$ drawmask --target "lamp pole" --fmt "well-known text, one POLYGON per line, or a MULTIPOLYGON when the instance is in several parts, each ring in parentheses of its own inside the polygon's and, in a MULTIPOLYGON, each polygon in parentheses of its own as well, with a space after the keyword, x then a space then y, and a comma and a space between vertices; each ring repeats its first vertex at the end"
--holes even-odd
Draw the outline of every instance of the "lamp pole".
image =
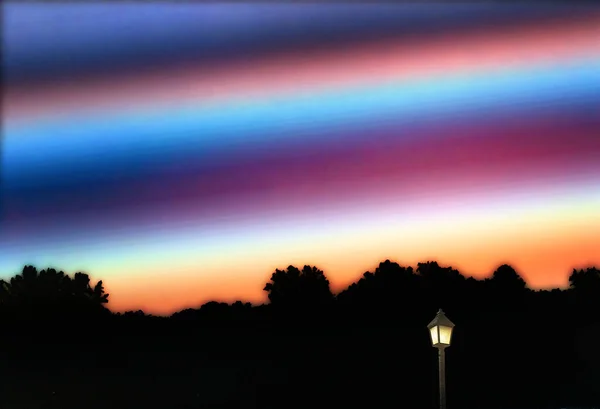
POLYGON ((440 409, 446 409, 446 393, 445 370, 445 347, 439 345, 438 349, 439 365, 439 389, 440 409))

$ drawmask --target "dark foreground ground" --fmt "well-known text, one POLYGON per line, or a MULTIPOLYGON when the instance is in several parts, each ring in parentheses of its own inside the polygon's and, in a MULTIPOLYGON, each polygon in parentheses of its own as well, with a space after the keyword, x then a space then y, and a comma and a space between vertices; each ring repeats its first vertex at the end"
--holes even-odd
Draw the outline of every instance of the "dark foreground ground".
POLYGON ((322 272, 314 268, 278 270, 265 287, 271 303, 264 305, 208 303, 198 309, 183 310, 166 319, 137 313, 113 314, 107 308, 101 282, 91 288, 88 277, 78 273, 72 278, 54 270, 37 271, 30 266, 8 282, 0 283, 0 409, 304 409, 308 408, 379 409, 433 409, 438 407, 437 351, 432 347, 426 327, 441 306, 456 325, 451 345, 447 350, 448 409, 547 409, 600 407, 600 270, 574 271, 570 278, 571 288, 548 291, 532 291, 510 266, 502 266, 488 279, 463 278, 456 270, 425 262, 415 270, 387 261, 339 294, 333 295, 322 272))
MULTIPOLYGON (((426 328, 404 327, 401 319, 394 323, 330 324, 270 328, 255 324, 230 328, 206 325, 194 329, 173 320, 159 319, 151 324, 124 320, 93 329, 83 325, 77 330, 46 329, 19 334, 3 333, 1 337, 2 357, 0 361, 1 409, 40 408, 72 409, 121 408, 287 408, 327 407, 332 408, 435 408, 437 404, 437 353, 430 345, 426 328)), ((551 408, 600 406, 600 365, 584 356, 598 354, 599 340, 582 331, 562 332, 550 325, 519 326, 509 333, 521 333, 525 341, 504 334, 501 327, 488 326, 466 330, 458 322, 453 345, 447 350, 448 408, 551 408)))

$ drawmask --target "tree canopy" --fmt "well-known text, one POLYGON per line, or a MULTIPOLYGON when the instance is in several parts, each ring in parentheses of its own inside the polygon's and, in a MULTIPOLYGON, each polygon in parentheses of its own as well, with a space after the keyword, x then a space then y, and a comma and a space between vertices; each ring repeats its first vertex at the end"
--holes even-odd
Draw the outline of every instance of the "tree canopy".
POLYGON ((38 271, 36 267, 28 265, 23 268, 21 273, 14 276, 8 281, 0 281, 0 303, 7 312, 32 319, 38 318, 46 320, 51 319, 63 319, 76 315, 89 315, 107 313, 106 305, 108 301, 109 294, 105 293, 102 280, 93 285, 88 275, 84 273, 78 272, 72 277, 63 272, 50 268, 38 271))

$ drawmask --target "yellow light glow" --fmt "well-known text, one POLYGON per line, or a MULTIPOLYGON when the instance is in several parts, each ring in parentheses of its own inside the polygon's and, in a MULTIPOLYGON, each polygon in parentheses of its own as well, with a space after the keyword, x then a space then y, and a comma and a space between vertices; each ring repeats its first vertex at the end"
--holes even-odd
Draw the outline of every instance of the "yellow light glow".
POLYGON ((432 343, 434 346, 438 344, 439 340, 438 333, 438 327, 436 326, 431 328, 430 329, 432 343))
POLYGON ((439 334, 439 342, 444 345, 450 345, 451 340, 452 328, 453 327, 444 326, 440 325, 438 328, 439 334))

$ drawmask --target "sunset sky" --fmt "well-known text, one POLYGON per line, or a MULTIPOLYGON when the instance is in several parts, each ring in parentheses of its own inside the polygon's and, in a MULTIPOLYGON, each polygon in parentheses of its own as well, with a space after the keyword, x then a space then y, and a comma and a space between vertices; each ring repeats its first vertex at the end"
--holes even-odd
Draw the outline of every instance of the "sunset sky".
POLYGON ((565 286, 572 268, 600 264, 600 7, 589 4, 380 4, 179 4, 153 3, 75 4, 4 4, 2 143, 0 169, 0 279, 12 276, 26 264, 85 272, 105 282, 112 311, 140 309, 162 315, 211 300, 264 302, 263 286, 275 268, 312 263, 325 271, 336 292, 387 258, 408 266, 430 259, 457 268, 466 276, 485 277, 501 264, 511 263, 533 288, 565 286))

